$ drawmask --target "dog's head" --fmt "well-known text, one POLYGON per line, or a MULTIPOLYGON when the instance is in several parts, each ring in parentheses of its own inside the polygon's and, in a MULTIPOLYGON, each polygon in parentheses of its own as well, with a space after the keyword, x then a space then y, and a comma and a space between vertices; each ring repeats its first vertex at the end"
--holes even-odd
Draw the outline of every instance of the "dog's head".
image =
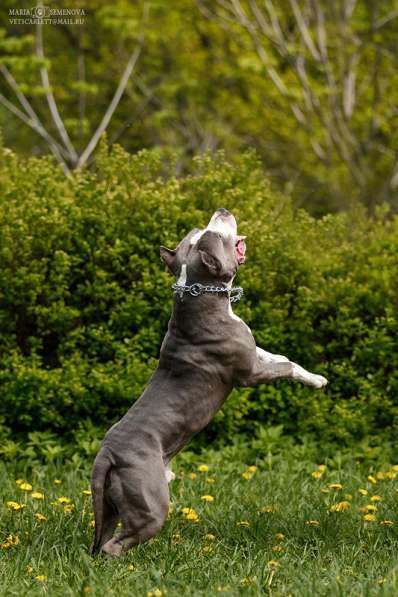
POLYGON ((227 209, 221 208, 213 214, 207 227, 202 230, 194 229, 180 242, 176 249, 160 248, 160 256, 172 272, 178 279, 180 283, 205 282, 220 282, 229 283, 234 277, 238 268, 245 260, 245 237, 237 235, 237 226, 235 218, 227 209))

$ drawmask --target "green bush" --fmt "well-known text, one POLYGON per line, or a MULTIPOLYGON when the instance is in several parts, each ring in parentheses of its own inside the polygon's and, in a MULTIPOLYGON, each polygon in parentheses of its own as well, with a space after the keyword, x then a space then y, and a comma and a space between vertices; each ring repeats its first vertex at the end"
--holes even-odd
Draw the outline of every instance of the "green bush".
POLYGON ((172 305, 171 279, 158 257, 159 244, 174 246, 190 228, 205 225, 216 207, 228 207, 238 218, 240 231, 248 235, 248 261, 239 274, 239 282, 245 289, 244 299, 235 310, 251 326, 258 344, 267 350, 284 354, 311 370, 326 375, 331 383, 325 391, 318 391, 285 381, 257 388, 237 389, 206 431, 205 437, 230 440, 240 431, 252 434, 265 425, 283 425, 284 432, 297 436, 306 432, 321 440, 347 442, 365 437, 398 439, 398 361, 397 328, 398 284, 398 219, 381 212, 372 220, 360 210, 316 220, 303 211, 294 211, 288 200, 272 191, 255 156, 249 152, 234 164, 227 163, 223 155, 196 159, 191 176, 176 178, 175 156, 155 151, 144 151, 133 157, 116 145, 109 153, 104 142, 94 172, 77 172, 67 179, 49 158, 20 159, 6 148, 0 149, 0 411, 2 434, 41 431, 72 436, 77 430, 108 427, 121 416, 141 392, 154 368, 172 305))

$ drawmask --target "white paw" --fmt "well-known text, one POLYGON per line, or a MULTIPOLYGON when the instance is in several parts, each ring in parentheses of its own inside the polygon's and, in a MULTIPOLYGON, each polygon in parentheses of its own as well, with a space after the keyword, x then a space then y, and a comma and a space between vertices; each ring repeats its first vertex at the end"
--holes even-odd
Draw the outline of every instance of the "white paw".
POLYGON ((167 482, 168 483, 175 479, 175 475, 173 471, 171 469, 167 468, 166 467, 165 474, 167 482))
POLYGON ((315 388, 319 389, 327 385, 328 381, 326 378, 320 375, 315 375, 315 373, 312 377, 311 382, 311 386, 312 384, 315 388))

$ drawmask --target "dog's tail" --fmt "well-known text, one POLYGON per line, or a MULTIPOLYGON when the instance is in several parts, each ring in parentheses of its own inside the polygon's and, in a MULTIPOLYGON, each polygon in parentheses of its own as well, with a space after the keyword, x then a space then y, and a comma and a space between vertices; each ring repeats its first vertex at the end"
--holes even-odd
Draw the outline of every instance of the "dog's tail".
POLYGON ((108 456, 100 451, 95 460, 93 468, 91 486, 94 515, 95 525, 95 534, 93 543, 91 547, 91 554, 94 555, 98 552, 101 547, 103 531, 104 513, 104 493, 106 478, 112 465, 108 456))

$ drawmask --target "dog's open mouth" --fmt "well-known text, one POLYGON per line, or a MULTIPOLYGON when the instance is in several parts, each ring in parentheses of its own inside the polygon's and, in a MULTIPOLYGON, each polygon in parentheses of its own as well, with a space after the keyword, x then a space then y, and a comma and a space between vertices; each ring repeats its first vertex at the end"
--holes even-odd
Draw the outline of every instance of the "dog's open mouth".
POLYGON ((240 265, 244 263, 246 258, 245 259, 246 245, 245 240, 246 236, 238 236, 237 239, 235 246, 236 255, 239 266, 240 265))

